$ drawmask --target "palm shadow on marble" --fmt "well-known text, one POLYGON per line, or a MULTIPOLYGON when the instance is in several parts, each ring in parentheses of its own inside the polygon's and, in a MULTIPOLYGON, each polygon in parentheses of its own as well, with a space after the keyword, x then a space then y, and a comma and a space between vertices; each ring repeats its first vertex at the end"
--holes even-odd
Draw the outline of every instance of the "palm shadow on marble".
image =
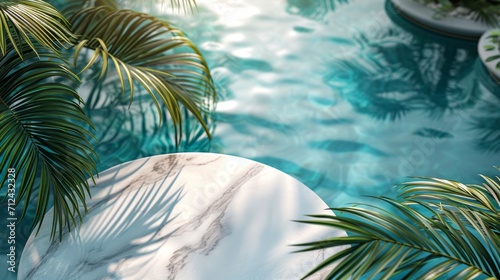
MULTIPOLYGON (((61 242, 55 241, 51 243, 46 250, 38 250, 46 253, 36 257, 39 265, 29 271, 20 272, 20 276, 24 279, 40 279, 44 277, 55 277, 50 271, 57 267, 58 279, 96 279, 100 277, 113 278, 118 276, 114 273, 120 269, 121 276, 128 277, 123 272, 136 273, 134 268, 144 266, 154 258, 157 250, 176 230, 167 227, 176 219, 178 215, 172 215, 174 207, 183 198, 182 189, 171 191, 180 171, 169 184, 164 184, 167 176, 160 181, 152 182, 140 182, 145 181, 153 181, 159 178, 152 178, 148 179, 141 176, 121 190, 116 191, 111 188, 103 194, 101 193, 88 202, 88 213, 85 217, 82 224, 70 232, 65 231, 61 242), (92 226, 85 226, 88 220, 92 220, 92 226), (103 212, 115 214, 113 215, 99 215, 103 212), (57 258, 52 254, 57 252, 57 258)), ((98 190, 100 185, 108 185, 113 181, 117 181, 134 173, 139 168, 118 176, 114 176, 93 187, 92 191, 98 190)), ((30 239, 25 247, 29 247, 32 240, 30 239)), ((49 233, 45 230, 40 235, 49 233)))

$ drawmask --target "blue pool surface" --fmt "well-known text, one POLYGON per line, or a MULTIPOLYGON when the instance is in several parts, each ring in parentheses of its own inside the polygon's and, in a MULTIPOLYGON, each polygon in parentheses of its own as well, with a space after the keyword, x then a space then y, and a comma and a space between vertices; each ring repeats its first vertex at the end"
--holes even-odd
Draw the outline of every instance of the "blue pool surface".
POLYGON ((399 16, 387 1, 290 1, 233 1, 207 1, 200 4, 200 13, 193 17, 181 17, 174 19, 202 49, 210 64, 221 95, 216 112, 217 121, 211 151, 247 157, 275 167, 297 178, 312 189, 330 205, 337 206, 369 201, 364 195, 394 195, 393 185, 407 180, 408 176, 432 176, 477 183, 479 173, 496 175, 495 169, 500 149, 500 116, 495 109, 500 103, 500 86, 493 81, 479 61, 476 43, 439 36, 411 24, 399 16))
MULTIPOLYGON (((500 86, 487 74, 478 57, 476 43, 437 35, 409 23, 398 15, 386 0, 357 1, 313 0, 198 0, 199 11, 194 15, 172 14, 169 7, 143 6, 143 10, 169 20, 182 29, 200 48, 209 63, 220 96, 211 122, 213 141, 209 142, 191 119, 186 125, 194 128, 178 150, 173 147, 169 130, 158 126, 158 118, 150 99, 139 97, 129 110, 127 102, 119 103, 91 102, 90 87, 83 87, 80 91, 93 105, 89 113, 97 126, 96 131, 101 140, 97 148, 101 159, 101 170, 119 163, 150 155, 179 151, 207 151, 246 157, 274 167, 296 178, 309 187, 331 207, 346 206, 353 203, 374 202, 369 196, 381 195, 395 197, 394 185, 408 180, 408 176, 428 176, 445 178, 470 183, 480 182, 479 174, 498 175, 493 166, 500 164, 500 86)), ((29 233, 30 213, 18 228, 18 255, 29 233)), ((0 278, 4 280, 4 258, 2 254, 0 278)), ((0 251, 5 253, 5 242, 0 242, 0 251)), ((5 211, 1 210, 0 219, 5 220, 5 211)), ((0 237, 6 239, 2 230, 0 237)))

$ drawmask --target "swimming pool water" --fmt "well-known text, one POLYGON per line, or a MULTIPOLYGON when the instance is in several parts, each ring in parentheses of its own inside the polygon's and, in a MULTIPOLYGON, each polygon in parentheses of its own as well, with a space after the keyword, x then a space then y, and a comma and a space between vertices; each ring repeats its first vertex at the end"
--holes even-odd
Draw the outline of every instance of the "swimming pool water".
MULTIPOLYGON (((499 164, 500 146, 500 88, 487 73, 477 57, 476 43, 439 36, 408 23, 398 15, 386 0, 361 1, 309 0, 199 0, 199 13, 192 15, 171 14, 170 9, 151 6, 141 7, 146 11, 169 20, 185 31, 200 48, 209 63, 219 94, 212 125, 214 139, 209 143, 193 122, 187 124, 195 128, 178 151, 207 151, 234 155, 252 159, 282 170, 307 185, 332 207, 345 206, 351 203, 374 202, 367 196, 382 195, 395 197, 393 185, 408 180, 408 176, 432 176, 468 182, 479 182, 478 174, 497 175, 493 166, 499 164)), ((95 103, 90 113, 101 141, 98 148, 101 159, 100 169, 141 157, 175 151, 168 130, 157 126, 158 118, 149 99, 139 97, 130 110, 127 103, 95 103)), ((18 230, 20 243, 29 236, 30 211, 18 230)), ((88 97, 89 88, 82 88, 81 93, 88 97)))
POLYGON ((477 56, 476 43, 439 36, 409 24, 397 14, 387 1, 207 1, 200 4, 200 13, 192 17, 176 17, 174 21, 201 47, 209 62, 216 82, 222 90, 216 111, 217 121, 211 151, 247 157, 275 167, 297 178, 312 189, 330 205, 339 206, 368 200, 364 195, 394 195, 392 186, 412 176, 433 176, 469 182, 478 182, 478 173, 494 174, 500 149, 499 116, 493 108, 499 104, 500 88, 486 73, 477 56))

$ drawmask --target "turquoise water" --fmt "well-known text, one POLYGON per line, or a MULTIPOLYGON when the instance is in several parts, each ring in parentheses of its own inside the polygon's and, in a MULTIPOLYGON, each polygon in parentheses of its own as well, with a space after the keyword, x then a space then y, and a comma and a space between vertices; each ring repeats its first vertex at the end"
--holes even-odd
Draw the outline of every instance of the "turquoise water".
MULTIPOLYGON (((257 0, 199 0, 199 12, 195 15, 172 15, 169 8, 143 7, 145 11, 170 20, 186 32, 206 56, 220 95, 211 125, 215 139, 209 143, 193 121, 186 124, 194 128, 178 150, 173 147, 169 130, 158 126, 158 118, 149 99, 140 96, 129 110, 128 101, 114 102, 93 99, 90 86, 79 91, 88 99, 89 113, 96 124, 100 142, 97 148, 101 158, 101 170, 126 161, 150 155, 178 151, 207 151, 235 155, 255 160, 279 169, 298 179, 314 191, 330 206, 345 206, 351 203, 373 202, 365 196, 382 195, 395 197, 394 184, 404 182, 411 175, 440 177, 467 182, 478 182, 478 173, 496 175, 493 165, 499 165, 500 143, 500 86, 493 81, 479 61, 475 43, 439 36, 412 25, 399 16, 385 0, 362 1, 306 0, 271 1, 257 0)), ((28 220, 31 212, 18 229, 18 239, 22 242, 29 234, 28 220)))
POLYGON ((500 88, 486 73, 477 56, 476 43, 437 36, 408 23, 396 13, 386 1, 290 1, 235 1, 207 1, 200 5, 200 13, 194 17, 180 17, 174 19, 202 49, 212 68, 215 80, 221 89, 221 99, 217 106, 217 122, 211 151, 247 157, 275 167, 295 177, 312 189, 331 206, 338 206, 370 200, 365 195, 395 195, 392 186, 414 175, 442 177, 467 182, 477 182, 478 173, 494 174, 500 148, 499 115, 494 108, 499 104, 500 88))

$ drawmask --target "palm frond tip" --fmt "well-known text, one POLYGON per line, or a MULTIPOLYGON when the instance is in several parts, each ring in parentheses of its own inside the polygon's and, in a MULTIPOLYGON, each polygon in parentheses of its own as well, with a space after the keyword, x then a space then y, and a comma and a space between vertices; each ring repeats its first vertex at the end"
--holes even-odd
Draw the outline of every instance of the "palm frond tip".
POLYGON ((135 83, 140 84, 152 97, 159 112, 161 111, 160 101, 165 105, 170 115, 175 128, 176 139, 180 139, 181 134, 182 112, 180 104, 189 110, 204 128, 206 133, 210 138, 210 133, 205 121, 206 114, 210 111, 211 105, 215 98, 215 91, 207 64, 200 52, 188 38, 181 31, 165 22, 145 14, 122 10, 115 11, 105 7, 96 7, 83 10, 75 14, 70 20, 74 28, 74 32, 81 38, 81 42, 75 48, 75 60, 84 48, 95 50, 93 55, 83 70, 87 69, 100 58, 102 62, 101 78, 106 77, 109 66, 113 66, 120 80, 122 90, 129 89, 131 101, 134 94, 135 83))
POLYGON ((42 48, 48 48, 57 53, 60 48, 70 44, 73 39, 72 33, 69 29, 69 24, 65 17, 55 8, 47 2, 38 0, 18 0, 16 1, 8 1, 0 3, 0 54, 5 55, 9 51, 7 44, 13 47, 22 58, 23 54, 20 48, 23 44, 27 44, 36 53, 42 48))

